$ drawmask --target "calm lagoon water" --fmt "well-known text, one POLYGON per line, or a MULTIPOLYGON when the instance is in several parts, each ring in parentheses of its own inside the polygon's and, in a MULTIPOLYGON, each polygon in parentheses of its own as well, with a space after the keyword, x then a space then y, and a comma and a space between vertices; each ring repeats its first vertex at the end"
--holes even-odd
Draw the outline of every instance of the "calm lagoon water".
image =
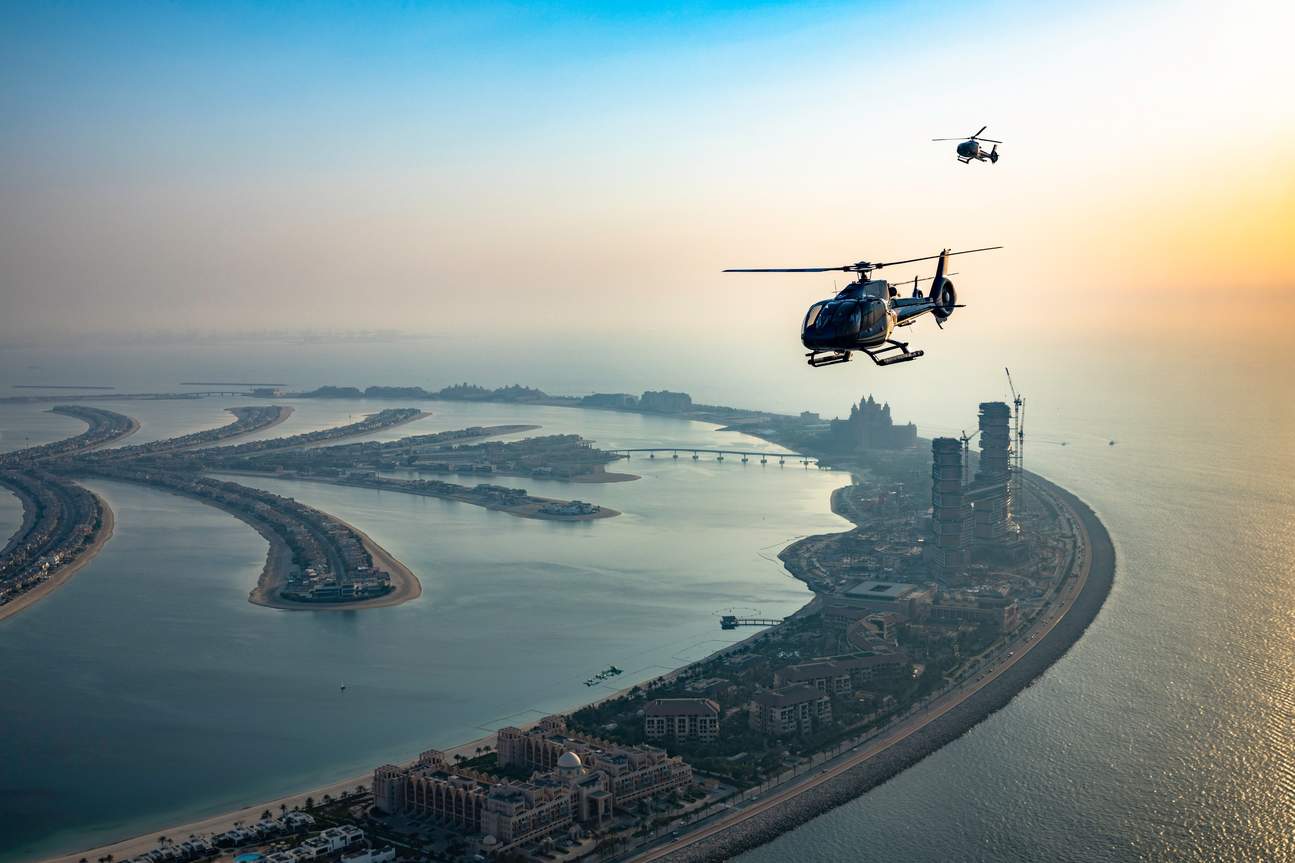
MULTIPOLYGON (((117 532, 102 554, 56 594, 0 624, 0 685, 11 696, 0 719, 0 843, 5 860, 81 847, 311 786, 571 706, 703 656, 747 634, 721 632, 717 616, 731 607, 784 616, 804 604, 809 594, 776 561, 776 552, 796 536, 844 527, 828 509, 829 492, 847 480, 843 475, 791 466, 637 459, 622 466, 643 476, 635 482, 580 485, 518 480, 536 493, 593 500, 624 512, 614 519, 572 525, 521 519, 471 506, 411 496, 296 482, 257 480, 256 484, 333 512, 362 528, 409 565, 423 581, 423 596, 400 607, 352 612, 286 612, 260 608, 245 601, 264 560, 264 540, 234 518, 195 502, 123 483, 89 481, 118 514, 117 532), (612 663, 627 671, 611 685, 591 690, 583 681, 612 663)), ((591 411, 432 403, 433 416, 383 434, 391 437, 470 425, 521 422, 543 425, 543 432, 578 431, 610 447, 663 443, 769 447, 703 424, 591 411)), ((142 420, 142 432, 165 436, 226 422, 220 402, 108 403, 142 420)), ((375 409, 372 403, 303 402, 276 435, 325 427, 375 409)), ((7 413, 39 413, 40 408, 6 406, 7 413)))

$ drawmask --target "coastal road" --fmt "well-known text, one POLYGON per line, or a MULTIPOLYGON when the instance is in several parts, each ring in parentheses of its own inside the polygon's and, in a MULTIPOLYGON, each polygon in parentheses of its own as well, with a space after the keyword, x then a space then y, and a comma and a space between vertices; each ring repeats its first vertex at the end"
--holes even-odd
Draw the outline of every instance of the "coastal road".
POLYGON ((659 860, 769 811, 809 790, 834 779, 901 742, 960 705, 1024 658, 1067 614, 1082 591, 1092 567, 1092 543, 1083 519, 1064 501, 1036 486, 1034 491, 1048 496, 1069 519, 1078 541, 1080 554, 1077 575, 1063 582, 1053 603, 1043 607, 1031 627, 995 653, 999 657, 990 670, 954 687, 889 728, 877 737, 818 767, 808 766, 804 773, 744 806, 740 803, 727 813, 712 817, 698 828, 650 849, 624 858, 639 863, 659 860))

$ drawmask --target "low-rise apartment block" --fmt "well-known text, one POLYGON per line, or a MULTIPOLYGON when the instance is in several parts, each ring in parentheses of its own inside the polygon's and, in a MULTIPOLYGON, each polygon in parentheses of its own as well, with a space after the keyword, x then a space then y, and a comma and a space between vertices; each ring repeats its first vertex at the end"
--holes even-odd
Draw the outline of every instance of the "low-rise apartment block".
POLYGON ((814 687, 802 684, 797 684, 774 690, 760 692, 755 695, 749 708, 750 727, 757 731, 776 736, 811 733, 815 728, 831 722, 831 701, 830 696, 814 687))
POLYGON ((644 710, 645 734, 649 740, 668 738, 679 740, 694 739, 704 741, 716 740, 719 736, 720 706, 715 700, 702 698, 672 698, 649 701, 644 710))

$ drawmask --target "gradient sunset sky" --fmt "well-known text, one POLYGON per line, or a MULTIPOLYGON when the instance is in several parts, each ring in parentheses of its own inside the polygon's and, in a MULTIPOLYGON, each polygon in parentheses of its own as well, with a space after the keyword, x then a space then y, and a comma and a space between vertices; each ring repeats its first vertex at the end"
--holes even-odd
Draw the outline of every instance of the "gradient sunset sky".
POLYGON ((7 3, 0 32, 0 339, 163 329, 391 328, 431 334, 483 323, 500 336, 618 331, 637 341, 702 339, 717 328, 796 348, 794 332, 808 303, 832 290, 832 277, 720 275, 722 267, 832 265, 999 244, 1006 250, 962 259, 955 282, 982 322, 1037 323, 1041 309, 1060 336, 1209 333, 1220 321, 1202 313, 1221 292, 1245 299, 1247 332, 1278 340, 1295 320, 1295 4, 1274 3, 805 3, 569 4, 7 3), (956 163, 951 145, 928 140, 975 131, 1006 140, 998 165, 956 163))

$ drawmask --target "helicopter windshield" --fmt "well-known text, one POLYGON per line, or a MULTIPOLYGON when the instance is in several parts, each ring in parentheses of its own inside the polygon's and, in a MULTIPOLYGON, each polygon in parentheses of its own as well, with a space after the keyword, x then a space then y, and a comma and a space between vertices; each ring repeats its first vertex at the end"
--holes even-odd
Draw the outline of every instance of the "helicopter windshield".
POLYGON ((847 342, 857 337, 862 322, 861 303, 854 299, 824 301, 816 304, 807 313, 802 335, 807 344, 811 341, 824 344, 836 342, 847 342))
POLYGON ((802 342, 808 347, 815 350, 856 348, 860 341, 876 341, 878 336, 885 337, 887 324, 887 307, 885 301, 872 297, 852 298, 823 301, 812 306, 807 313, 802 333, 802 342))
POLYGON ((826 300, 812 305, 807 313, 802 332, 806 331, 815 326, 821 312, 828 303, 826 300))

